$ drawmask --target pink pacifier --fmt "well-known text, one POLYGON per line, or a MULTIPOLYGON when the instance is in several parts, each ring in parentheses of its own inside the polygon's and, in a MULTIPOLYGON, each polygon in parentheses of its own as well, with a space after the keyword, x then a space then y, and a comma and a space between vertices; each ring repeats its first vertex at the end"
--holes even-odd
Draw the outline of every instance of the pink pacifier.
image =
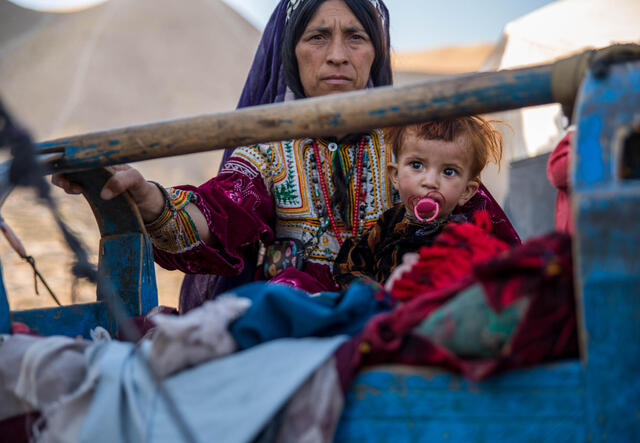
POLYGON ((429 222, 433 220, 437 217, 439 210, 439 204, 434 200, 428 197, 424 197, 419 200, 414 206, 414 214, 416 218, 422 222, 429 222), (433 214, 428 218, 425 217, 429 214, 433 214))

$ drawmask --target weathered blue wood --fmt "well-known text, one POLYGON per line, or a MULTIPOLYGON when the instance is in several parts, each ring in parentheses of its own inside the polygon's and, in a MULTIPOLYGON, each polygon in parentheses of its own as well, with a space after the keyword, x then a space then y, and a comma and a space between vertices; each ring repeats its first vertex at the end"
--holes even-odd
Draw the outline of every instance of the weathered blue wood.
MULTIPOLYGON (((147 312, 157 305, 157 293, 155 283, 155 274, 150 272, 149 266, 153 266, 153 262, 148 260, 151 252, 147 235, 139 233, 128 233, 115 236, 102 237, 100 245, 101 258, 98 271, 111 282, 111 288, 120 298, 128 315, 135 316, 147 312)), ((104 299, 104 288, 98 288, 97 296, 99 301, 104 299)))
POLYGON ((577 154, 573 171, 577 261, 576 276, 581 295, 583 335, 586 363, 585 387, 590 440, 595 441, 640 441, 640 224, 640 180, 624 180, 619 175, 624 139, 633 133, 640 134, 640 62, 614 66, 609 76, 603 79, 587 78, 581 92, 581 102, 576 109, 577 121, 577 154))
POLYGON ((36 333, 46 336, 55 335, 63 335, 72 337, 81 336, 85 338, 90 338, 89 331, 97 326, 101 326, 108 330, 113 331, 113 326, 110 320, 106 305, 101 301, 92 303, 41 309, 37 309, 12 312, 11 320, 25 323, 36 333))
POLYGON ((2 276, 2 268, 0 264, 0 334, 5 333, 9 333, 11 330, 10 309, 4 284, 2 276))
POLYGON ((382 418, 371 420, 354 420, 340 428, 334 441, 338 443, 369 442, 399 443, 403 442, 420 443, 451 443, 455 442, 472 443, 528 442, 533 443, 568 443, 585 442, 584 425, 560 420, 531 421, 525 417, 521 417, 507 421, 495 416, 495 423, 484 419, 473 420, 468 418, 445 420, 440 419, 436 422, 422 421, 413 423, 405 421, 393 421, 382 418))
POLYGON ((466 74, 435 81, 392 87, 384 87, 289 102, 252 107, 225 113, 215 114, 81 135, 41 143, 40 148, 49 152, 64 152, 64 156, 48 165, 55 173, 192 153, 292 138, 321 136, 337 133, 351 133, 377 128, 425 121, 429 119, 494 112, 553 102, 551 83, 552 64, 511 70, 466 74))
POLYGON ((613 69, 613 76, 597 80, 590 75, 583 84, 576 108, 576 116, 579 123, 576 134, 578 150, 575 159, 572 177, 575 189, 581 192, 599 189, 616 189, 623 185, 617 176, 617 161, 620 155, 617 151, 620 137, 634 125, 638 128, 637 116, 640 99, 640 72, 634 64, 619 65, 613 69), (612 82, 613 77, 618 83, 612 82))
POLYGON ((471 441, 586 441, 583 369, 579 362, 572 361, 515 371, 478 383, 442 371, 407 367, 373 369, 359 374, 347 395, 345 410, 336 433, 336 441, 406 442, 423 441, 471 441))
MULTIPOLYGON (((108 201, 102 200, 99 196, 103 183, 111 176, 104 168, 69 175, 73 180, 83 185, 84 194, 94 213, 101 235, 99 265, 99 272, 109 282, 110 288, 121 300, 128 316, 143 315, 158 304, 152 246, 134 204, 127 194, 108 201)), ((103 300, 105 288, 97 287, 97 300, 103 300)), ((117 324, 112 321, 112 328, 117 328, 117 324)))
MULTIPOLYGON (((82 185, 84 194, 94 213, 101 235, 98 270, 110 288, 99 286, 97 290, 98 303, 63 307, 12 312, 10 318, 14 321, 22 321, 31 328, 44 335, 56 334, 88 337, 89 330, 99 325, 104 327, 113 335, 119 328, 114 319, 110 317, 102 301, 107 290, 112 292, 120 299, 127 315, 132 316, 144 314, 157 305, 157 294, 152 247, 134 203, 128 195, 122 195, 112 200, 104 201, 99 196, 102 186, 110 176, 109 172, 102 169, 69 174, 72 180, 82 185)), ((4 315, 2 307, 5 303, 9 311, 3 284, 0 296, 0 328, 0 332, 10 330, 9 315, 4 315)))
POLYGON ((103 237, 132 232, 144 232, 143 223, 132 200, 127 194, 123 194, 116 198, 107 201, 100 198, 100 194, 102 187, 111 175, 106 169, 97 169, 73 174, 68 174, 69 178, 82 185, 83 193, 93 212, 101 235, 103 237))
POLYGON ((144 314, 149 312, 152 309, 158 306, 158 293, 155 274, 155 268, 153 256, 153 248, 149 235, 145 234, 142 237, 142 255, 140 280, 141 284, 140 299, 140 312, 144 314))

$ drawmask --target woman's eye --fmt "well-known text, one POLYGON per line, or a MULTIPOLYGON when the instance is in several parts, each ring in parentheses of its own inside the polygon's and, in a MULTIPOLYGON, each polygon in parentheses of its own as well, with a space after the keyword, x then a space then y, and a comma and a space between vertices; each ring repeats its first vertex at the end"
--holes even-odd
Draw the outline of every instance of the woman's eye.
POLYGON ((422 167, 422 163, 417 161, 413 161, 409 164, 411 168, 416 169, 420 169, 422 167))
POLYGON ((457 172, 455 169, 451 168, 445 168, 443 172, 445 176, 454 176, 458 173, 457 172))

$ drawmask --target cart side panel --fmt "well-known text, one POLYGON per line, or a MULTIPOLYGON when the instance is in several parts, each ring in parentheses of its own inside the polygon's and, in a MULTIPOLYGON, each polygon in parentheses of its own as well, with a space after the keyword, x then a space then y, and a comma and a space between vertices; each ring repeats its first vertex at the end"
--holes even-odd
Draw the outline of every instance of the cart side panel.
POLYGON ((579 296, 580 316, 585 368, 585 389, 590 441, 639 441, 640 434, 640 318, 640 177, 628 179, 621 173, 625 168, 621 160, 635 157, 623 155, 625 148, 640 151, 640 146, 629 146, 627 140, 637 140, 640 133, 640 62, 613 65, 608 76, 599 79, 590 74, 583 84, 576 113, 578 123, 576 136, 577 142, 572 171, 573 199, 576 231, 574 245, 576 261, 576 286, 579 296))

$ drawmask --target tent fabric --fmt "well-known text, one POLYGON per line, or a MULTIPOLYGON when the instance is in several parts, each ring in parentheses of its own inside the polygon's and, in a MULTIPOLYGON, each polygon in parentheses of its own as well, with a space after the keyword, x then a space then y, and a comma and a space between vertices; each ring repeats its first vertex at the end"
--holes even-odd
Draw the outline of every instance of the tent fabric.
MULTIPOLYGON (((538 9, 507 24, 504 29, 503 34, 494 51, 486 60, 480 71, 490 71, 520 67, 537 64, 548 63, 588 48, 601 48, 615 43, 632 42, 640 42, 640 3, 636 0, 560 0, 538 9)), ((514 131, 508 129, 504 131, 508 148, 506 160, 517 160, 549 152, 563 136, 566 123, 559 105, 554 104, 499 113, 491 115, 508 123, 514 131)))

